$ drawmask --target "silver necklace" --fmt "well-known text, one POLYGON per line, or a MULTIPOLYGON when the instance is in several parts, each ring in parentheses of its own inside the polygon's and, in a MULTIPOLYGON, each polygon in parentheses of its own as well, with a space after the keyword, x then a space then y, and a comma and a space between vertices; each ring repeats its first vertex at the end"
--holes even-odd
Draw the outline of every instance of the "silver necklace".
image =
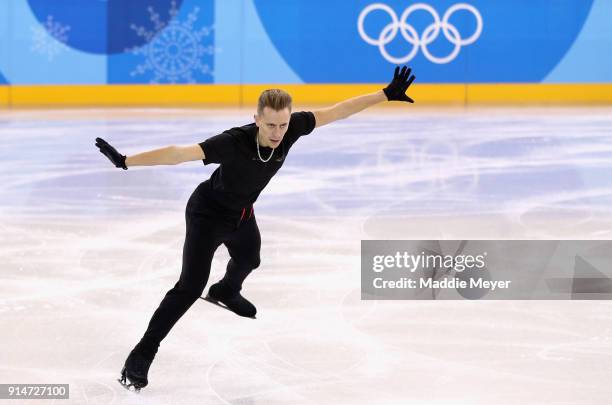
POLYGON ((269 156, 266 160, 263 159, 260 153, 258 138, 258 134, 256 134, 256 138, 257 150, 258 156, 261 161, 265 163, 266 162, 268 162, 271 158, 274 152, 274 149, 272 149, 272 151, 269 156))

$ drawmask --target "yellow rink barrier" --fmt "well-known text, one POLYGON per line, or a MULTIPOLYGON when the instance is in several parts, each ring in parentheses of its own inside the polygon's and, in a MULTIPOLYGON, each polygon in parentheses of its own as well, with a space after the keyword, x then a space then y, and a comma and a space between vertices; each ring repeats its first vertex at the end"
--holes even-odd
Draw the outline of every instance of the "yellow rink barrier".
MULTIPOLYGON (((201 84, 189 85, 181 84, 169 85, 72 85, 0 86, 0 106, 21 107, 118 106, 210 106, 231 107, 250 106, 255 104, 259 95, 262 90, 275 87, 282 88, 292 94, 295 104, 313 105, 318 104, 330 104, 359 95, 380 90, 386 84, 273 84, 265 85, 201 84)), ((612 83, 594 84, 417 84, 410 88, 410 96, 416 100, 418 105, 458 104, 612 104, 612 83)))
POLYGON ((10 104, 14 107, 63 106, 166 106, 211 104, 232 105, 238 105, 240 94, 240 85, 70 85, 54 86, 46 85, 44 86, 12 86, 10 104))
POLYGON ((596 83, 592 84, 471 84, 467 86, 466 104, 520 104, 524 103, 543 104, 551 103, 558 104, 607 104, 612 103, 612 84, 608 83, 603 84, 596 83))

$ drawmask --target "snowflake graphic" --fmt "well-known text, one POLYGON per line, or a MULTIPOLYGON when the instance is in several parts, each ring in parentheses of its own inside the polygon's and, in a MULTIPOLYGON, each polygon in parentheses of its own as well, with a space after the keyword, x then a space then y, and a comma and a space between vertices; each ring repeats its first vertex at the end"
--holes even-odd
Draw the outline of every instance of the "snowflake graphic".
POLYGON ((55 21, 53 15, 48 15, 45 23, 31 28, 32 34, 32 44, 31 51, 47 56, 48 61, 52 61, 62 51, 67 48, 65 44, 68 42, 68 32, 71 26, 63 25, 59 21, 55 21))
POLYGON ((142 75, 149 71, 153 72, 154 76, 150 83, 158 83, 163 82, 176 83, 181 80, 190 83, 195 83, 192 73, 199 72, 206 75, 214 76, 210 66, 202 62, 204 55, 211 55, 220 50, 212 45, 204 46, 201 39, 209 36, 213 30, 213 26, 206 26, 197 31, 192 28, 197 19, 200 7, 194 7, 184 22, 179 22, 177 18, 178 10, 176 6, 176 1, 172 1, 169 13, 171 20, 167 23, 162 22, 153 7, 148 7, 151 21, 154 25, 154 30, 149 30, 143 27, 138 27, 132 24, 131 28, 142 38, 146 39, 146 45, 125 50, 135 55, 144 56, 145 61, 137 66, 130 74, 131 76, 142 75))

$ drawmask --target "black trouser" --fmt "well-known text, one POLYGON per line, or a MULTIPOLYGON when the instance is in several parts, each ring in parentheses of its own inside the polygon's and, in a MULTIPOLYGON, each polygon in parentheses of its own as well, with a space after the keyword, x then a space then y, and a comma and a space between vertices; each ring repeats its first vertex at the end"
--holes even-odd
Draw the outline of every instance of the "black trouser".
POLYGON ((151 359, 155 354, 160 344, 174 325, 202 294, 209 278, 211 264, 214 253, 221 243, 225 244, 231 257, 227 266, 227 270, 222 282, 236 292, 240 291, 243 282, 252 270, 259 266, 261 239, 252 206, 246 207, 237 212, 221 211, 209 200, 201 196, 197 188, 190 198, 186 210, 186 235, 183 250, 182 270, 179 280, 172 289, 168 291, 150 320, 147 330, 136 348, 151 359))

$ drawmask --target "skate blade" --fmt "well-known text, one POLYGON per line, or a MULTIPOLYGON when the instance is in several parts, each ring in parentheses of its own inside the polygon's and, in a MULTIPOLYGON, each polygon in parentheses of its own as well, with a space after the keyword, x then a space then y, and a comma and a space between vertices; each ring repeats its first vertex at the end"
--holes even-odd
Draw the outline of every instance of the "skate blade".
POLYGON ((123 387, 129 391, 139 393, 142 387, 138 386, 133 383, 129 382, 126 375, 125 368, 122 372, 121 378, 117 379, 117 380, 123 387))
POLYGON ((220 302, 207 295, 206 297, 201 297, 202 299, 220 307, 226 310, 244 318, 256 319, 256 316, 249 317, 238 314, 230 309, 226 306, 220 302))
POLYGON ((131 392, 140 393, 140 389, 142 389, 135 386, 135 385, 131 383, 129 384, 124 382, 120 379, 117 379, 118 382, 127 390, 131 392))

